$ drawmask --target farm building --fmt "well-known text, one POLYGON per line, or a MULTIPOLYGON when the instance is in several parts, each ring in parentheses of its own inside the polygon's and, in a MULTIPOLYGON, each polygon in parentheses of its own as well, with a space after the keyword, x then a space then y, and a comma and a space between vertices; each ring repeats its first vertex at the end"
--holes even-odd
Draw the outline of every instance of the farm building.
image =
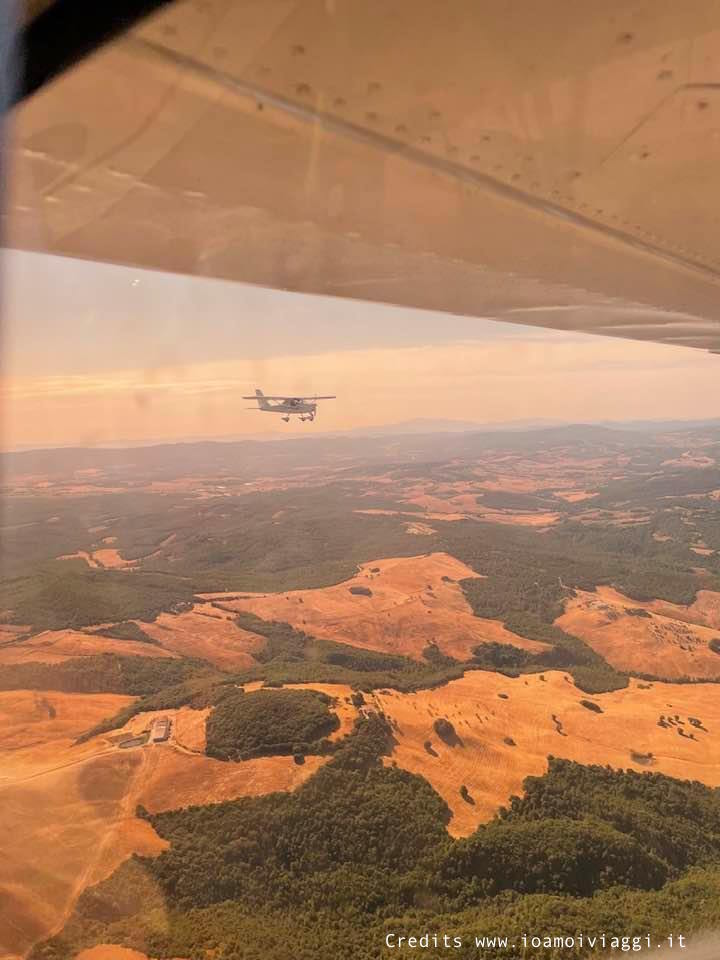
POLYGON ((151 738, 152 742, 161 742, 167 740, 170 734, 171 724, 170 718, 163 717, 155 720, 152 725, 151 732, 151 738))

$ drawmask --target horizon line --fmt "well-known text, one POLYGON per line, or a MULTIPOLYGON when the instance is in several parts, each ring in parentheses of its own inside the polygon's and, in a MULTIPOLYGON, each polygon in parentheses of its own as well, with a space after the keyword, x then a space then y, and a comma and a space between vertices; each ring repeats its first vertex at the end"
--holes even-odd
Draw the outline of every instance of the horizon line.
MULTIPOLYGON (((561 420, 550 418, 519 418, 515 420, 478 422, 440 418, 420 418, 404 421, 398 421, 364 427, 357 427, 302 434, 298 433, 286 434, 279 432, 170 439, 154 438, 149 440, 119 441, 115 443, 90 444, 73 441, 58 444, 18 445, 11 447, 0 446, 0 456, 66 450, 129 450, 168 446, 210 444, 232 444, 252 442, 272 442, 311 439, 373 436, 380 432, 411 425, 432 424, 447 424, 446 428, 428 429, 427 434, 490 432, 540 432, 558 428, 612 426, 625 424, 648 425, 672 424, 683 425, 702 424, 707 425, 720 424, 720 417, 698 418, 670 418, 664 417, 651 419, 641 418, 619 419, 561 420), (453 424, 458 425, 459 429, 451 429, 453 424)), ((422 429, 398 435, 422 435, 422 429)))

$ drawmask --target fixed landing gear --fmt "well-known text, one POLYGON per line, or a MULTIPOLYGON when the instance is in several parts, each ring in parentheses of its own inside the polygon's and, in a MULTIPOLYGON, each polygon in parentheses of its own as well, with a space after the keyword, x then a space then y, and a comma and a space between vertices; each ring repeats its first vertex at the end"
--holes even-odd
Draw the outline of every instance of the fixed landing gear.
POLYGON ((289 423, 292 416, 297 416, 300 422, 310 422, 314 421, 315 417, 315 413, 313 412, 311 413, 288 413, 282 416, 281 418, 284 422, 289 423))

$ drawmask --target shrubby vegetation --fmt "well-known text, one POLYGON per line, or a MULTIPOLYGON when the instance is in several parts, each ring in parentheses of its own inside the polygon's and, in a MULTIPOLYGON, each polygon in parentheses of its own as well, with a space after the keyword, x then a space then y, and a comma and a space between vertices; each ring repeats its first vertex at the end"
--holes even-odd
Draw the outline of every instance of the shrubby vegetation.
POLYGON ((603 823, 546 818, 541 821, 515 822, 495 822, 480 830, 469 840, 459 842, 444 862, 439 876, 449 889, 457 890, 458 902, 468 905, 505 889, 522 893, 556 893, 591 897, 595 891, 617 885, 646 889, 658 889, 668 877, 666 865, 634 838, 603 823))
POLYGON ((75 658, 59 663, 30 662, 0 666, 0 690, 32 689, 43 690, 54 690, 72 693, 112 693, 139 696, 147 696, 198 674, 214 675, 218 673, 202 661, 153 657, 121 656, 114 654, 101 654, 96 656, 75 658))
POLYGON ((608 767, 586 766, 550 757, 549 771, 545 776, 526 778, 523 798, 513 798, 508 808, 500 812, 499 819, 505 822, 543 821, 548 818, 570 818, 576 820, 599 820, 635 838, 650 853, 666 864, 668 874, 675 876, 690 866, 720 861, 720 789, 707 787, 697 782, 679 781, 659 773, 618 772, 608 767))
POLYGON ((137 570, 130 575, 126 571, 89 569, 83 560, 59 560, 40 565, 32 574, 0 582, 0 610, 12 610, 12 622, 32 625, 35 630, 77 628, 108 621, 124 622, 136 619, 149 621, 178 602, 191 600, 193 595, 192 585, 177 577, 137 570))
POLYGON ((474 647, 472 664, 483 669, 492 670, 511 676, 517 676, 523 673, 536 673, 548 670, 565 670, 572 675, 576 685, 582 690, 589 693, 598 693, 627 687, 629 677, 609 666, 603 658, 577 638, 567 634, 553 626, 547 634, 556 636, 556 645, 545 652, 532 653, 510 645, 494 642, 474 647))
MULTIPOLYGON (((187 577, 197 592, 225 589, 248 591, 303 589, 329 585, 353 577, 359 564, 383 556, 407 556, 417 552, 417 544, 395 517, 380 515, 360 515, 353 512, 355 487, 338 484, 253 494, 243 497, 237 505, 223 498, 207 504, 203 531, 184 540, 182 550, 171 571, 187 577), (283 515, 280 524, 274 519, 279 512, 283 515)), ((371 508, 378 505, 374 499, 361 501, 364 508, 371 508)), ((162 560, 157 560, 158 567, 165 569, 162 560)))
POLYGON ((566 508, 565 502, 559 499, 552 494, 542 494, 528 493, 504 490, 487 490, 477 497, 477 501, 480 506, 497 509, 505 509, 521 511, 558 511, 566 508))
POLYGON ((274 683, 319 682, 346 683, 357 689, 367 690, 384 687, 390 687, 406 692, 436 686, 463 675, 464 667, 454 659, 441 655, 428 657, 426 663, 420 663, 407 657, 367 650, 342 643, 315 638, 283 622, 263 620, 250 613, 244 612, 237 615, 238 626, 265 637, 266 645, 255 655, 261 664, 238 675, 238 683, 261 679, 274 683))
POLYGON ((448 745, 454 745, 458 742, 457 734, 453 725, 447 718, 436 718, 433 723, 433 728, 438 736, 448 745))
MULTIPOLYGON (((109 621, 148 620, 201 592, 226 589, 249 590, 276 590, 325 586, 353 576, 358 564, 383 555, 412 555, 418 547, 395 517, 356 515, 341 483, 323 487, 249 494, 233 502, 223 497, 205 502, 201 529, 196 512, 174 509, 188 506, 181 496, 134 493, 81 497, 69 503, 53 499, 12 502, 17 524, 27 516, 29 523, 58 512, 61 522, 44 526, 42 542, 23 531, 3 533, 2 574, 0 581, 0 611, 11 611, 12 622, 31 625, 35 630, 77 628, 109 621), (84 560, 53 560, 59 555, 94 548, 86 527, 112 516, 116 546, 127 559, 145 558, 129 579, 127 571, 89 568, 84 560), (174 533, 172 565, 162 556, 152 556, 160 543, 174 533), (273 521, 278 512, 283 512, 283 523, 273 521)), ((366 499, 364 508, 379 505, 366 499)))
POLYGON ((593 590, 598 584, 614 584, 624 593, 638 600, 661 598, 678 603, 691 603, 698 588, 698 579, 692 568, 693 562, 684 546, 655 542, 649 525, 618 527, 567 520, 551 527, 541 536, 527 528, 455 522, 444 533, 446 549, 487 578, 464 581, 463 586, 474 611, 479 615, 503 620, 510 629, 534 639, 553 641, 548 629, 563 610, 563 602, 575 588, 593 590))
MULTIPOLYGON (((499 650, 475 648, 478 664, 522 671, 542 669, 564 669, 571 673, 577 685, 588 693, 596 693, 627 686, 627 676, 613 668, 584 642, 554 626, 554 620, 562 614, 565 601, 575 589, 593 590, 599 584, 611 584, 640 602, 660 597, 676 603, 692 603, 699 585, 685 546, 654 542, 649 525, 622 527, 585 525, 569 520, 555 525, 539 537, 533 530, 456 522, 445 532, 445 549, 485 576, 462 581, 463 589, 476 616, 502 620, 509 629, 522 636, 550 644, 556 649, 547 654, 528 654, 524 663, 497 663, 499 650)), ((711 588, 720 584, 709 580, 704 586, 711 588)))
POLYGON ((654 476, 630 477, 609 482, 593 502, 594 506, 606 507, 620 502, 655 506, 659 504, 665 506, 670 499, 675 498, 679 499, 682 505, 687 506, 687 502, 681 498, 696 494, 707 494, 720 487, 720 469, 713 466, 691 470, 684 469, 666 470, 654 476))
POLYGON ((332 700, 321 692, 305 690, 260 690, 248 693, 235 689, 221 700, 209 716, 206 727, 207 735, 206 754, 224 760, 242 760, 254 757, 282 754, 302 754, 324 752, 328 746, 322 740, 339 726, 338 717, 328 709, 332 700))
POLYGON ((423 648, 422 655, 425 661, 430 664, 437 667, 448 667, 450 668, 458 666, 458 661, 452 657, 442 652, 435 641, 432 641, 423 648))
POLYGON ((91 631, 94 635, 107 637, 113 639, 133 641, 146 643, 154 645, 159 645, 158 641, 150 636, 134 621, 123 621, 107 627, 104 627, 91 631))

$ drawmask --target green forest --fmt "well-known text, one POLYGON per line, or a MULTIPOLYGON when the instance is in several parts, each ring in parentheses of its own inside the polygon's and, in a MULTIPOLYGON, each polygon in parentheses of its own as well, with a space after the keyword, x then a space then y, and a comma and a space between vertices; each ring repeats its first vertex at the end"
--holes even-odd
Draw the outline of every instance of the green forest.
POLYGON ((246 693, 239 689, 235 689, 220 700, 209 716, 206 727, 207 742, 206 754, 221 760, 243 760, 261 756, 319 753, 328 749, 323 740, 339 726, 338 718, 329 708, 332 699, 321 692, 304 690, 262 690, 246 693))
POLYGON ((143 697, 178 684, 191 677, 202 676, 214 676, 219 673, 204 662, 187 658, 182 659, 128 656, 112 654, 100 654, 93 656, 72 658, 59 663, 30 662, 0 666, 0 690, 36 689, 78 693, 114 693, 143 697))

